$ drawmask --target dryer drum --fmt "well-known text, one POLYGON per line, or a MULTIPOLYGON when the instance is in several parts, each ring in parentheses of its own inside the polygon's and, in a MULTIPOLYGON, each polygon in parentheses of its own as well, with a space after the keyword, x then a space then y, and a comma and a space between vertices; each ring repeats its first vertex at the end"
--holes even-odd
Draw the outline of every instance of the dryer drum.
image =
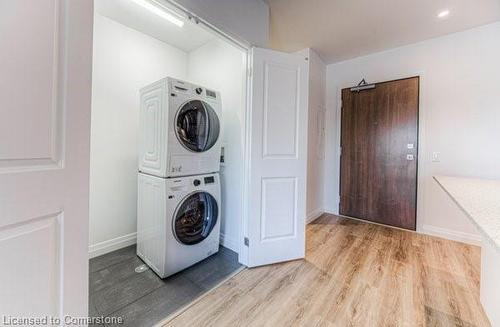
POLYGON ((193 245, 202 242, 210 233, 216 225, 218 217, 218 206, 214 197, 210 194, 206 192, 197 192, 187 196, 181 203, 176 211, 173 223, 173 230, 175 238, 181 243, 188 245, 193 245))
POLYGON ((215 145, 218 139, 220 131, 220 125, 219 120, 215 111, 208 103, 198 100, 191 100, 184 104, 181 107, 177 114, 176 123, 176 134, 179 141, 186 149, 195 152, 203 152, 208 150, 215 145))

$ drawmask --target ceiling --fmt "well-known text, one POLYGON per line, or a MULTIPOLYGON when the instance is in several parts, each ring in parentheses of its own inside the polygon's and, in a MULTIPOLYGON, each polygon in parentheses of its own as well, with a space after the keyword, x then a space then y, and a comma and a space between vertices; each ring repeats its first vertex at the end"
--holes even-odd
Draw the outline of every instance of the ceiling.
POLYGON ((186 19, 183 27, 179 27, 160 17, 146 9, 129 0, 96 0, 94 6, 97 13, 114 20, 122 24, 167 43, 188 53, 215 38, 214 35, 197 25, 186 19))
POLYGON ((270 6, 270 36, 272 48, 290 52, 297 51, 307 47, 314 48, 326 63, 332 63, 448 34, 500 20, 500 0, 338 0, 267 0, 270 6), (446 8, 451 12, 445 19, 438 19, 437 14, 446 8))

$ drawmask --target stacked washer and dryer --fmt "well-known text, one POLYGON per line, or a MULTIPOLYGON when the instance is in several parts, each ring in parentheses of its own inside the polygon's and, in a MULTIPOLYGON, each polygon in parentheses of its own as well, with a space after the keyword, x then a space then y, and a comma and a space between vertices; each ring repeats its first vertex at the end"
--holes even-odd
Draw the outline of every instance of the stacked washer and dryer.
POLYGON ((192 265, 217 252, 219 248, 220 226, 220 181, 219 177, 220 161, 221 101, 219 92, 171 78, 165 78, 141 89, 138 192, 137 241, 137 255, 145 262, 162 278, 169 276, 192 265))

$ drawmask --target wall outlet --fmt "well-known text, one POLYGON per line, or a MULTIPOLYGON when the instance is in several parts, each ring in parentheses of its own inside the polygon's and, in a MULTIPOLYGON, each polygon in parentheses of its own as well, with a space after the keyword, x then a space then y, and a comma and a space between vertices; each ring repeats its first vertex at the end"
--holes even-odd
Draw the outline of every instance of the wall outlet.
POLYGON ((440 152, 433 152, 432 155, 432 162, 440 162, 440 152))

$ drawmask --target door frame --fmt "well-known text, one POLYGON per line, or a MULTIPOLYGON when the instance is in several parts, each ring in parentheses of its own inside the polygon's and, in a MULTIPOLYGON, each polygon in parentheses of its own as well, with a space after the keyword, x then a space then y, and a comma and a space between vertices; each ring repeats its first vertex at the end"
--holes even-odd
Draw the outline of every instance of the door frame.
MULTIPOLYGON (((410 71, 394 74, 375 76, 357 76, 357 80, 364 78, 370 80, 380 80, 380 82, 374 82, 375 84, 384 82, 395 81, 415 77, 419 78, 418 114, 417 131, 418 144, 417 153, 417 181, 416 204, 416 227, 415 231, 404 229, 406 231, 423 233, 423 222, 425 195, 424 189, 425 185, 425 181, 424 177, 429 169, 428 164, 429 160, 423 156, 427 149, 425 136, 426 116, 427 101, 426 100, 426 73, 422 70, 410 71)), ((355 80, 341 83, 337 88, 337 100, 335 114, 334 118, 335 122, 335 136, 334 160, 338 168, 334 175, 337 179, 336 185, 334 214, 340 215, 340 195, 341 163, 340 158, 341 136, 341 127, 342 121, 341 117, 342 99, 342 90, 351 87, 357 83, 355 80)), ((393 226, 383 225, 393 228, 399 228, 393 226)), ((368 223, 379 224, 374 222, 366 221, 368 223)), ((349 217, 356 219, 356 217, 349 217)))

